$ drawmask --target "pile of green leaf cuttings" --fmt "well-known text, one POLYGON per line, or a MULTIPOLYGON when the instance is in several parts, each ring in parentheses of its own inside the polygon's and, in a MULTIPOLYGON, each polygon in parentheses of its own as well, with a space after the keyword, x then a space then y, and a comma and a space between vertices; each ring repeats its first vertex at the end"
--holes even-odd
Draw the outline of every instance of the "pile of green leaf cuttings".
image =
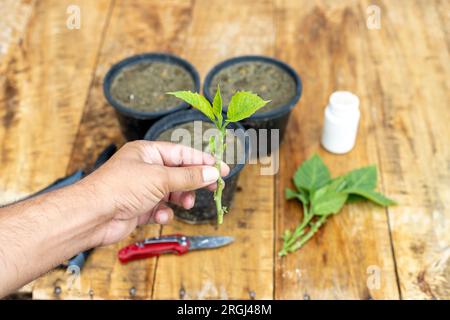
POLYGON ((369 166, 354 170, 342 176, 332 179, 329 170, 322 160, 319 155, 315 155, 303 162, 294 174, 293 180, 296 190, 286 188, 285 193, 286 200, 295 199, 301 202, 303 209, 303 219, 299 225, 292 231, 286 230, 283 236, 283 246, 279 253, 280 256, 284 256, 301 248, 319 229, 327 220, 331 216, 338 213, 346 203, 367 200, 381 206, 387 206, 396 204, 394 200, 389 199, 375 190, 377 183, 377 170, 376 166, 369 166))

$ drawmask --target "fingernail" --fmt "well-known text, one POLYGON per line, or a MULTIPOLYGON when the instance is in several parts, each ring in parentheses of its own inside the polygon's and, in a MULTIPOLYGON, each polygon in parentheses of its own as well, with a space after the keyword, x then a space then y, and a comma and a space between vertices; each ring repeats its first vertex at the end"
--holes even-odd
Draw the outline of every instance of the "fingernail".
POLYGON ((208 182, 212 182, 217 181, 218 177, 219 179, 219 174, 218 170, 214 167, 205 167, 202 172, 203 180, 205 183, 208 182))
POLYGON ((160 224, 164 224, 168 222, 169 218, 169 217, 168 213, 164 211, 160 211, 158 214, 158 215, 157 219, 160 224))

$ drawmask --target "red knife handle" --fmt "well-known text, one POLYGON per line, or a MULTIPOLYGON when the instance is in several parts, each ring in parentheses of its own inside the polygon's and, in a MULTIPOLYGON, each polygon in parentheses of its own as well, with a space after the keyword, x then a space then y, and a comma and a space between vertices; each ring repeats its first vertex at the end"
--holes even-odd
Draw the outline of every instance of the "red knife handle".
POLYGON ((169 242, 165 241, 163 236, 160 243, 157 239, 153 240, 154 243, 146 244, 142 242, 130 245, 123 248, 118 252, 118 258, 122 263, 126 263, 135 260, 158 256, 162 254, 166 254, 169 253, 181 255, 189 251, 189 240, 185 239, 184 241, 173 241, 169 242))

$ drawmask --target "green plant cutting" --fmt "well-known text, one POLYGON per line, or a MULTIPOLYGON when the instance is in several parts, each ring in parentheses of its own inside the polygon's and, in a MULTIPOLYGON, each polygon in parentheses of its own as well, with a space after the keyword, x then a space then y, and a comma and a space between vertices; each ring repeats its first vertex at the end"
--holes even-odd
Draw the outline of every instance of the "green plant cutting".
MULTIPOLYGON (((239 91, 234 94, 231 99, 227 109, 226 117, 224 119, 222 98, 219 84, 211 107, 210 102, 202 95, 189 91, 183 91, 169 92, 168 94, 175 96, 189 104, 200 111, 212 121, 218 130, 218 134, 211 137, 209 143, 210 152, 215 158, 215 166, 220 172, 225 146, 226 129, 229 124, 240 121, 249 117, 258 110, 266 105, 270 101, 264 100, 255 93, 244 91, 239 91)), ((225 185, 223 179, 219 178, 216 191, 214 193, 214 200, 216 205, 217 215, 217 223, 222 224, 224 215, 227 211, 226 207, 222 205, 222 193, 225 185)))
POLYGON ((364 200, 368 200, 378 205, 383 206, 395 205, 395 201, 391 200, 375 190, 377 183, 377 170, 376 166, 369 166, 354 170, 342 176, 332 179, 329 170, 322 160, 319 155, 314 155, 299 166, 293 177, 293 181, 295 186, 295 190, 287 188, 285 192, 286 199, 296 199, 303 205, 303 218, 301 222, 293 231, 286 230, 283 236, 283 246, 279 253, 280 256, 284 256, 301 248, 319 229, 330 217, 339 212, 346 203, 364 200))

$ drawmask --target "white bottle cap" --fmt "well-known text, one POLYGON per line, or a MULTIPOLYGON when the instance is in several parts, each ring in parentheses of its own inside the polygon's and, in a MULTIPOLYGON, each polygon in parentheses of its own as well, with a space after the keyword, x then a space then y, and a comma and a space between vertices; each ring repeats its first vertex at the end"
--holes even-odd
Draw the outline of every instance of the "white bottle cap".
POLYGON ((350 92, 346 91, 336 91, 330 96, 328 105, 325 111, 325 116, 321 142, 325 149, 333 153, 341 154, 349 152, 354 147, 356 139, 360 115, 359 106, 359 98, 350 92))

